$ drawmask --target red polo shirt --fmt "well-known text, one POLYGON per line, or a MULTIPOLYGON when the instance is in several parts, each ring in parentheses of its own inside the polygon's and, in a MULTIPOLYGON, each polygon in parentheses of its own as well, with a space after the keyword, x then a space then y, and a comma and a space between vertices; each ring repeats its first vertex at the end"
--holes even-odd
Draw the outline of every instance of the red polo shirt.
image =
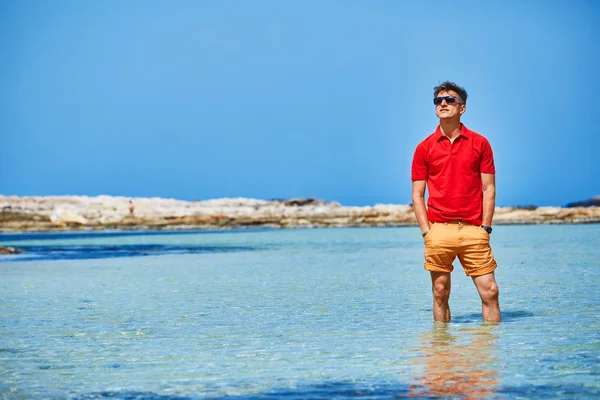
POLYGON ((415 152, 412 165, 412 181, 425 180, 429 196, 427 204, 428 208, 428 218, 430 222, 447 222, 459 220, 476 225, 482 225, 483 199, 481 173, 495 174, 495 169, 492 149, 487 139, 478 133, 468 130, 463 123, 459 136, 452 142, 443 134, 438 126, 435 132, 418 145, 415 152))

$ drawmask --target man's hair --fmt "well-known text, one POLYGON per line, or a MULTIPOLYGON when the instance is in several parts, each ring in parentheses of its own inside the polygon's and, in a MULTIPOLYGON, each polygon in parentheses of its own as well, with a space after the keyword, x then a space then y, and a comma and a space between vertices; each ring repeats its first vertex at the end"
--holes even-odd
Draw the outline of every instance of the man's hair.
POLYGON ((466 104, 467 98, 467 93, 465 89, 457 85, 456 83, 448 81, 444 81, 439 85, 434 88, 434 97, 437 97, 441 91, 452 91, 456 92, 464 104, 466 104))

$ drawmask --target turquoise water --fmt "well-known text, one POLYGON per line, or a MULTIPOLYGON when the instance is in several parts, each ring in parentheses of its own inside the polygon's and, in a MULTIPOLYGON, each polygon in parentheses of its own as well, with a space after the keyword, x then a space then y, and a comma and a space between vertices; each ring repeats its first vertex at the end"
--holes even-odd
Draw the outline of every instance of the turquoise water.
POLYGON ((423 245, 417 228, 280 230, 181 233, 0 235, 0 245, 26 248, 28 254, 0 257, 0 397, 5 398, 112 398, 187 399, 191 398, 294 399, 433 397, 484 398, 592 398, 600 396, 600 307, 599 274, 600 225, 546 226, 496 226, 491 241, 497 260, 503 322, 499 325, 482 325, 477 291, 458 265, 453 275, 451 302, 453 321, 446 326, 433 326, 429 275, 423 268, 423 245))

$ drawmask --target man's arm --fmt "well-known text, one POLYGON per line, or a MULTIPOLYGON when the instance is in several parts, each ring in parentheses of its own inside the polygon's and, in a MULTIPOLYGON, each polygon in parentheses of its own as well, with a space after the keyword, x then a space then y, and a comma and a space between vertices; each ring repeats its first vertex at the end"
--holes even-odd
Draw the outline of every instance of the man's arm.
POLYGON ((418 180, 412 182, 412 198, 414 210, 415 215, 420 227, 422 234, 429 231, 430 227, 427 215, 427 211, 424 199, 426 187, 426 180, 418 180))
POLYGON ((495 208, 495 201, 496 191, 495 178, 495 174, 488 174, 482 173, 481 175, 483 191, 483 213, 482 224, 486 226, 491 226, 495 208))

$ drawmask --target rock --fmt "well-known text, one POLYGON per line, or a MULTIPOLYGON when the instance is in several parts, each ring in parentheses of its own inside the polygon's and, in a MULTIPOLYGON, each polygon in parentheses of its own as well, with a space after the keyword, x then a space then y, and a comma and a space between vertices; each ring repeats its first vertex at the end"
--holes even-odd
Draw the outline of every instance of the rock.
POLYGON ((292 198, 294 199, 285 200, 281 201, 287 206, 308 206, 306 205, 317 206, 324 205, 325 203, 324 201, 313 198, 292 198))
MULTIPOLYGON (((287 200, 264 200, 244 198, 228 198, 199 201, 187 201, 157 198, 137 198, 131 199, 135 207, 135 218, 129 215, 129 197, 103 196, 92 197, 80 196, 15 197, 0 196, 0 231, 33 231, 131 229, 225 229, 249 227, 275 227, 279 228, 310 227, 417 226, 412 206, 400 204, 377 204, 373 206, 344 206, 336 202, 328 202, 312 198, 295 198, 287 200)), ((528 207, 496 207, 493 224, 588 223, 600 223, 600 207, 581 207, 571 208, 526 206, 528 207)))
POLYGON ((552 217, 559 215, 561 213, 562 209, 558 207, 539 207, 535 210, 535 214, 543 216, 547 216, 552 217))
POLYGON ((513 208, 518 209, 532 211, 534 211, 539 207, 535 205, 518 205, 513 207, 513 208))
POLYGON ((11 247, 4 247, 0 246, 0 254, 20 254, 25 252, 24 250, 18 249, 11 247))
POLYGON ((75 211, 66 209, 56 208, 51 215, 50 220, 54 223, 58 225, 69 224, 79 224, 84 225, 88 222, 86 218, 80 215, 75 211))
POLYGON ((566 205, 567 208, 582 207, 600 207, 600 196, 597 196, 593 198, 588 200, 570 203, 566 205))

